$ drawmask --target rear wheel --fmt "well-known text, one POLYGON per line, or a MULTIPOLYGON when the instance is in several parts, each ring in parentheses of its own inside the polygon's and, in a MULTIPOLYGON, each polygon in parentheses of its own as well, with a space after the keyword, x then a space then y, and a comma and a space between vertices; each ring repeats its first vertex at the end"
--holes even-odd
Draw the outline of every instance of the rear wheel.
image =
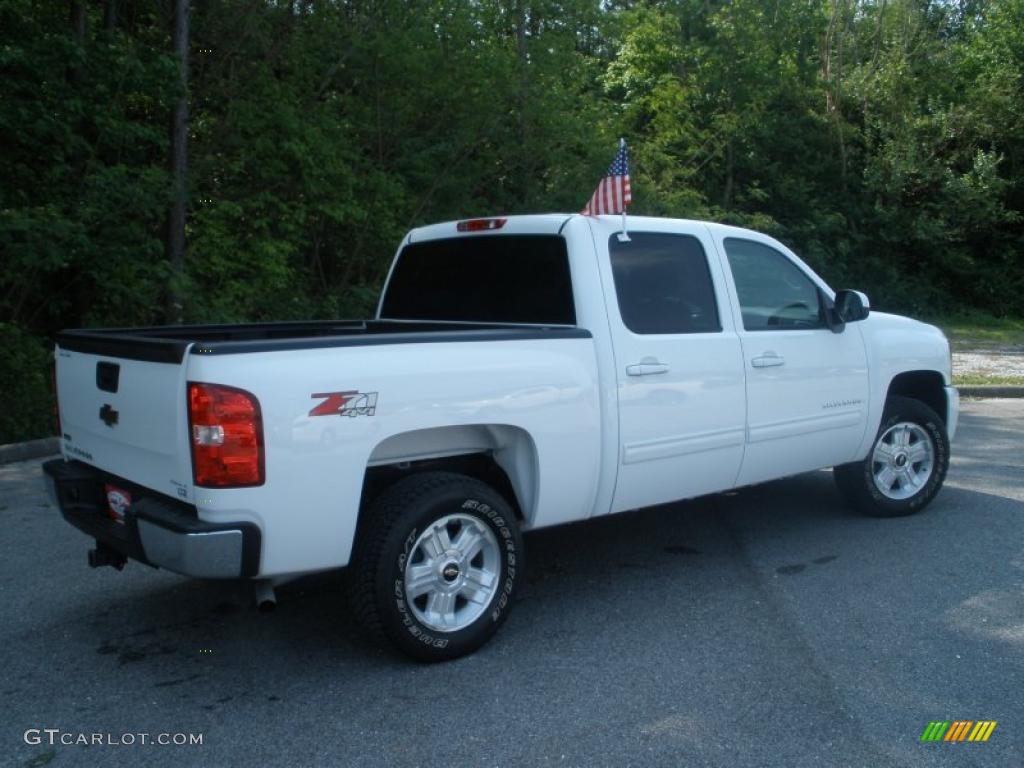
POLYGON ((455 658, 475 651, 495 633, 508 614, 522 570, 522 543, 515 516, 508 502, 492 488, 475 479, 451 473, 433 472, 408 477, 386 490, 367 512, 366 527, 353 558, 350 600, 359 619, 370 631, 386 638, 402 651, 420 660, 437 661, 455 658))
POLYGON ((922 402, 909 398, 894 396, 887 401, 881 425, 867 457, 863 461, 835 467, 834 474, 838 487, 846 498, 865 514, 880 517, 891 517, 913 514, 923 509, 934 497, 943 484, 949 461, 949 444, 944 425, 939 416, 922 402))

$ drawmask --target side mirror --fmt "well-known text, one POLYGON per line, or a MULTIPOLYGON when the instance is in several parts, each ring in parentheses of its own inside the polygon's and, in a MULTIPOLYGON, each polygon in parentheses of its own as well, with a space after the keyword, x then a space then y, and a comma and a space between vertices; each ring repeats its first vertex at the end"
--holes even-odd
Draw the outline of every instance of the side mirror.
POLYGON ((845 323, 861 321, 867 318, 870 312, 870 303, 867 296, 859 291, 844 289, 836 293, 834 301, 834 311, 839 321, 845 323))

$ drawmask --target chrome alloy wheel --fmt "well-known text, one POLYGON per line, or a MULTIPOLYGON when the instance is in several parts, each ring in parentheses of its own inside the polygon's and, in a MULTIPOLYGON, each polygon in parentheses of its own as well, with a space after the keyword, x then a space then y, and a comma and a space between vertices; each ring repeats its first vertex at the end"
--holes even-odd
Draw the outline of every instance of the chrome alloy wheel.
POLYGON ((904 500, 913 496, 926 485, 932 474, 935 464, 935 448, 931 436, 920 426, 911 422, 900 422, 889 428, 876 442, 872 457, 872 474, 876 488, 886 497, 893 500, 904 500))
POLYGON ((420 534, 412 548, 404 570, 404 587, 406 600, 417 619, 424 625, 436 631, 453 632, 466 628, 477 620, 490 603, 500 583, 501 553, 496 535, 488 525, 473 516, 462 514, 451 514, 434 521, 420 534))

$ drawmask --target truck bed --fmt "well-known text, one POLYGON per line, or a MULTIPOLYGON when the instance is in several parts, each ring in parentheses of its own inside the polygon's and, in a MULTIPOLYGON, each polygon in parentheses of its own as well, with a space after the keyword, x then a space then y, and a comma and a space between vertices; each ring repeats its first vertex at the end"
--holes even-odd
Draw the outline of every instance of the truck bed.
POLYGON ((180 363, 191 344, 193 354, 214 355, 298 349, 453 341, 494 341, 539 338, 589 338, 590 332, 575 326, 434 322, 380 320, 342 320, 210 325, 193 325, 69 330, 59 333, 57 342, 62 349, 99 355, 154 362, 180 363))

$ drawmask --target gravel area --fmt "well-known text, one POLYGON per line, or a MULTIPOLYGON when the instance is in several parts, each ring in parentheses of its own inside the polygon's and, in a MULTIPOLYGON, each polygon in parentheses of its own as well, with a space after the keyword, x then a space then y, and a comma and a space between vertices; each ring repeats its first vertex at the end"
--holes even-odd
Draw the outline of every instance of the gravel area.
POLYGON ((954 374, 978 374, 991 376, 1018 377, 1024 379, 1024 345, 1008 345, 1004 346, 981 347, 968 351, 953 351, 953 368, 954 374))

